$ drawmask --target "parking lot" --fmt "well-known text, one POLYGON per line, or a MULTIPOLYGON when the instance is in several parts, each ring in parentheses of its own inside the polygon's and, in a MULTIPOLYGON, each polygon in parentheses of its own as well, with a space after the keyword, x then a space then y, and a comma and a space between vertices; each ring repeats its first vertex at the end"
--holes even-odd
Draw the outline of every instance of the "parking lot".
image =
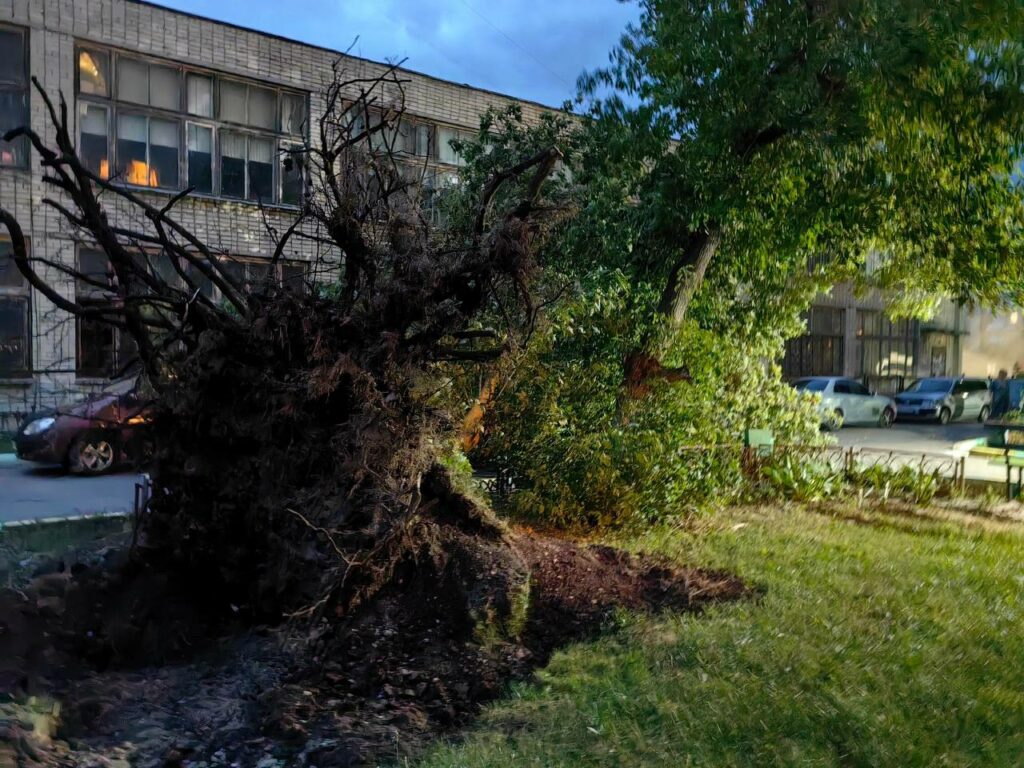
POLYGON ((874 427, 845 427, 834 434, 839 443, 845 447, 869 448, 934 453, 943 453, 951 451, 956 442, 984 436, 983 424, 973 421, 952 423, 945 426, 931 423, 908 423, 898 422, 888 429, 882 429, 874 427))

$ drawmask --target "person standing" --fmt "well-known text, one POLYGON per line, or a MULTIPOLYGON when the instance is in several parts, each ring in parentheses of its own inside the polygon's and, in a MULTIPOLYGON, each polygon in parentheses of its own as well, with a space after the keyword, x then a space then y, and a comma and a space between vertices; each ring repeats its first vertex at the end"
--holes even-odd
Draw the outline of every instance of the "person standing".
POLYGON ((999 419, 1003 417, 1009 409, 1009 396, 1008 373, 1006 369, 1001 369, 996 379, 990 383, 991 400, 990 413, 990 418, 995 419, 999 419))

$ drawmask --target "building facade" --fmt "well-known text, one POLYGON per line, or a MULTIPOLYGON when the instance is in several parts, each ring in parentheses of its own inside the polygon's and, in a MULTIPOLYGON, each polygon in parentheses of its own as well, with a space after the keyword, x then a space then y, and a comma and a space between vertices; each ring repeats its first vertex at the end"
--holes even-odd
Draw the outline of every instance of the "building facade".
POLYGON ((964 373, 964 350, 967 343, 968 315, 964 308, 950 301, 943 301, 934 317, 928 321, 888 318, 883 295, 876 290, 858 297, 849 284, 840 284, 829 293, 817 296, 807 315, 807 333, 788 341, 783 362, 783 374, 788 378, 817 375, 845 376, 863 381, 868 387, 884 394, 893 394, 902 390, 917 378, 925 376, 955 376, 964 373))
MULTIPOLYGON (((303 142, 323 111, 322 94, 340 57, 346 77, 372 78, 386 72, 386 65, 133 0, 0 0, 0 132, 27 123, 52 144, 54 129, 31 79, 35 77, 52 99, 64 96, 81 158, 97 175, 114 177, 153 200, 166 200, 189 185, 196 191, 175 208, 177 220, 213 249, 227 255, 239 278, 256 280, 270 269, 266 257, 274 250, 266 225, 282 231, 292 219, 305 186, 299 168, 285 161, 288 148, 303 142)), ((110 329, 75 320, 29 287, 13 264, 4 231, 0 230, 0 430, 10 430, 25 414, 90 392, 121 367, 128 345, 110 329)), ((24 140, 0 145, 0 204, 16 216, 28 236, 30 253, 44 277, 66 297, 88 302, 95 285, 76 285, 60 265, 104 279, 106 258, 75 239, 60 214, 42 202, 52 191, 42 181, 37 159, 24 140)), ((402 126, 402 147, 424 172, 424 186, 442 187, 457 175, 460 159, 449 142, 476 130, 487 107, 503 108, 514 101, 508 97, 403 70, 405 116, 402 126)), ((312 241, 297 238, 275 278, 296 279, 317 257, 312 241)), ((527 120, 535 120, 544 107, 518 100, 527 120)), ((110 215, 129 221, 130 211, 114 205, 110 215)))

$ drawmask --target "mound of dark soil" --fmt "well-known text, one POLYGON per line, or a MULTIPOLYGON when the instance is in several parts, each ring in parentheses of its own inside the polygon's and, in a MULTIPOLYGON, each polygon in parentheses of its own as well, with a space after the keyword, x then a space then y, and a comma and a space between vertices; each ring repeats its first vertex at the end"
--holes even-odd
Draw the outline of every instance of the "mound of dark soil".
POLYGON ((430 740, 465 725, 484 703, 500 695, 509 681, 526 678, 560 646, 604 631, 617 611, 697 610, 712 601, 742 597, 745 587, 727 575, 682 568, 608 548, 518 533, 511 539, 532 573, 517 624, 489 637, 478 617, 468 616, 457 586, 410 569, 352 618, 313 626, 246 629, 229 616, 217 623, 205 608, 192 610, 172 584, 145 570, 121 569, 116 576, 95 568, 69 568, 37 578, 24 592, 0 592, 0 765, 97 766, 355 766, 416 753, 430 740))

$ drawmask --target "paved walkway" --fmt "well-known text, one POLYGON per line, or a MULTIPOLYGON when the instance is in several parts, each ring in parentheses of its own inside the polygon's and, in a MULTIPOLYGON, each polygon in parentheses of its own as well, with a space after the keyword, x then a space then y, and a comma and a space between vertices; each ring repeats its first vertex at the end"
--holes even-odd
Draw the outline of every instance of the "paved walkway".
MULTIPOLYGON (((965 457, 965 474, 968 480, 977 480, 1005 482, 1006 476, 1005 466, 993 465, 988 457, 971 456, 955 444, 985 436, 984 426, 976 422, 964 422, 946 425, 914 423, 897 423, 891 429, 867 428, 843 428, 836 435, 839 444, 848 447, 890 451, 902 451, 942 455, 954 458, 965 457)), ((913 463, 913 457, 909 456, 901 463, 913 463)))
POLYGON ((81 477, 69 474, 58 467, 48 467, 18 460, 13 454, 0 454, 0 523, 87 514, 129 512, 133 509, 134 487, 138 475, 132 471, 94 477, 81 477))

